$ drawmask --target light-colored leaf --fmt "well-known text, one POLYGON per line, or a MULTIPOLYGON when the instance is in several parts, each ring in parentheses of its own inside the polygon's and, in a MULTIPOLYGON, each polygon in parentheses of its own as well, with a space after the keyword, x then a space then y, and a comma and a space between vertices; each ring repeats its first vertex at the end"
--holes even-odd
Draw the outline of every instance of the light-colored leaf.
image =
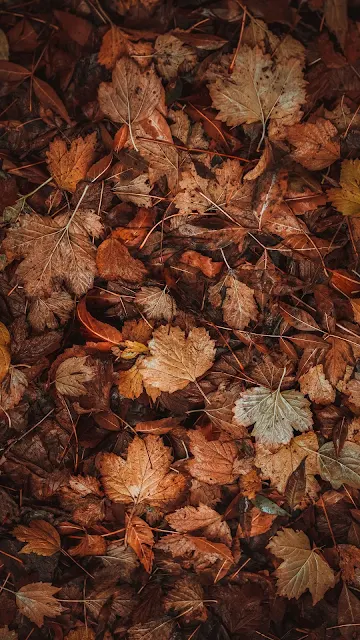
POLYGON ((45 616, 53 618, 62 612, 63 608, 58 600, 54 596, 60 589, 48 583, 38 582, 40 583, 30 583, 20 588, 16 593, 16 602, 20 612, 27 617, 39 627, 43 626, 45 616))
POLYGON ((308 395, 312 402, 323 405, 331 404, 335 401, 336 391, 334 388, 326 378, 324 372, 322 363, 312 367, 304 374, 299 378, 299 382, 301 391, 304 395, 308 395))
POLYGON ((149 287, 143 287, 135 294, 135 303, 139 305, 140 309, 148 320, 163 320, 170 322, 176 314, 176 304, 172 297, 167 293, 166 288, 162 289, 158 287, 153 286, 149 287))
POLYGON ((17 526, 13 531, 13 535, 19 540, 28 543, 21 549, 21 553, 34 553, 43 556, 51 556, 60 551, 61 547, 60 537, 56 529, 49 522, 42 520, 31 520, 29 527, 22 525, 17 526))
POLYGON ((319 449, 319 460, 320 474, 323 479, 328 481, 335 489, 339 489, 343 484, 356 488, 360 488, 360 446, 352 442, 346 441, 339 454, 337 456, 333 442, 327 442, 319 449))
POLYGON ((53 330, 64 324, 68 321, 75 306, 75 302, 71 296, 65 291, 55 291, 47 298, 39 298, 31 301, 28 315, 28 319, 32 327, 39 333, 43 332, 47 329, 53 330))
POLYGON ((309 402, 300 392, 293 390, 281 391, 279 389, 272 391, 264 387, 255 387, 241 393, 239 398, 235 404, 234 419, 240 425, 249 426, 255 423, 252 434, 258 442, 266 444, 287 444, 293 438, 293 430, 304 432, 312 428, 313 421, 309 402))
POLYGON ((360 159, 356 159, 354 160, 344 160, 341 165, 340 184, 340 188, 334 188, 329 190, 328 194, 331 201, 337 210, 348 216, 360 216, 360 159))
POLYGON ((160 74, 165 80, 169 81, 174 79, 181 75, 189 72, 194 68, 197 63, 197 56, 195 50, 180 40, 170 33, 158 36, 155 42, 154 53, 155 59, 157 63, 157 67, 160 74))
POLYGON ((217 296, 223 289, 226 293, 222 305, 224 321, 232 328, 240 331, 247 327, 251 320, 256 321, 258 314, 258 309, 254 297, 254 291, 248 286, 231 275, 227 275, 225 279, 218 284, 209 288, 209 301, 214 303, 214 296, 217 296))
POLYGON ((308 589, 311 593, 314 605, 322 599, 326 591, 335 586, 335 576, 333 571, 317 550, 311 548, 309 539, 303 531, 295 531, 291 529, 282 529, 271 540, 268 547, 275 556, 284 560, 275 571, 277 579, 277 589, 279 594, 288 598, 298 598, 308 589))
POLYGON ((199 507, 190 506, 186 506, 165 517, 172 528, 178 532, 187 533, 198 530, 202 530, 202 535, 211 540, 217 540, 225 544, 230 547, 232 542, 231 532, 228 524, 223 520, 221 515, 205 504, 199 504, 199 507))
POLYGON ((88 356, 84 356, 82 357, 74 357, 66 359, 57 367, 55 378, 55 385, 57 390, 60 394, 72 397, 80 396, 87 393, 87 389, 84 383, 91 381, 95 374, 94 370, 88 363, 87 365, 88 356))
POLYGON ((193 431, 189 433, 190 443, 190 450, 194 457, 188 463, 188 468, 191 475, 195 478, 210 485, 217 484, 225 484, 232 483, 241 474, 245 474, 250 471, 252 464, 251 459, 244 458, 240 458, 238 449, 233 439, 226 434, 222 436, 217 440, 208 441, 200 431, 193 431))

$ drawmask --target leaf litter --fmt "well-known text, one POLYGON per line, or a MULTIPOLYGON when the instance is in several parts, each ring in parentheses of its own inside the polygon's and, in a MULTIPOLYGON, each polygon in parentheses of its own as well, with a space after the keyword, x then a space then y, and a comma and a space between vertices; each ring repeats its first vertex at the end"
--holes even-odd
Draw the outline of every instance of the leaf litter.
POLYGON ((360 160, 359 156, 360 12, 356 2, 348 0, 178 2, 159 0, 110 0, 19 5, 5 0, 0 11, 1 242, 0 265, 0 516, 0 639, 133 640, 300 638, 355 640, 360 622, 360 368, 360 160))

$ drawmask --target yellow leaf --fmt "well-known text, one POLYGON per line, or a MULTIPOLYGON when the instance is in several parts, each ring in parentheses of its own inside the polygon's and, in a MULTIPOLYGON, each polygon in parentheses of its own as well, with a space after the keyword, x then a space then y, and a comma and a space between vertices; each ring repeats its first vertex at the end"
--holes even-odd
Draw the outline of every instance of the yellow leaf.
POLYGON ((340 182, 341 188, 330 189, 328 193, 331 201, 337 210, 345 215, 352 216, 360 216, 360 159, 353 160, 345 160, 342 162, 341 169, 340 182))
POLYGON ((0 345, 0 383, 3 381, 9 369, 11 361, 11 357, 10 353, 8 349, 5 345, 1 344, 0 345))

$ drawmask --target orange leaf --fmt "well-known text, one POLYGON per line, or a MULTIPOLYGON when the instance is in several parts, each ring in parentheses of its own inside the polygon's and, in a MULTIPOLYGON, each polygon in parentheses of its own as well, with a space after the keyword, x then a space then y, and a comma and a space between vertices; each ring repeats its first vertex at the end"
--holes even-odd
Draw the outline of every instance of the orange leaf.
POLYGON ((133 258, 124 244, 113 236, 104 240, 98 248, 96 259, 97 266, 100 276, 107 280, 115 280, 122 279, 131 282, 140 282, 143 280, 146 270, 141 261, 133 258))
POLYGON ((69 550, 69 554, 72 556, 79 556, 81 557, 99 555, 105 555, 106 553, 107 545, 106 541, 102 536, 98 535, 86 535, 79 543, 79 544, 69 550))
POLYGON ((84 296, 77 306, 77 316, 85 331, 86 335, 99 342, 108 342, 117 345, 122 341, 122 335, 120 331, 113 327, 94 318, 88 311, 86 307, 86 299, 84 296))
POLYGON ((140 518, 136 516, 129 517, 126 513, 126 538, 127 542, 134 551, 147 572, 151 573, 154 556, 152 549, 154 542, 154 537, 150 526, 140 518))
POLYGON ((49 84, 42 80, 38 78, 34 77, 33 82, 34 91, 38 99, 42 104, 45 108, 49 108, 53 111, 57 113, 69 124, 71 124, 71 121, 65 106, 58 96, 54 90, 49 84))
POLYGON ((17 526, 12 533, 18 540, 29 543, 22 548, 21 553, 35 553, 38 555, 47 556, 51 556, 61 550, 61 544, 60 537, 56 529, 49 523, 43 520, 32 520, 29 527, 22 525, 17 526))
POLYGON ((69 151, 65 141, 61 138, 56 138, 49 146, 49 150, 47 153, 47 160, 50 172, 60 188, 64 189, 71 192, 75 192, 78 182, 84 179, 94 159, 96 140, 96 134, 95 132, 83 138, 78 137, 72 141, 69 151))
POLYGON ((20 612, 27 617, 39 627, 43 626, 44 620, 44 616, 54 617, 60 614, 64 610, 61 605, 53 596, 61 589, 48 583, 38 582, 40 583, 30 583, 20 588, 16 595, 16 602, 20 612))

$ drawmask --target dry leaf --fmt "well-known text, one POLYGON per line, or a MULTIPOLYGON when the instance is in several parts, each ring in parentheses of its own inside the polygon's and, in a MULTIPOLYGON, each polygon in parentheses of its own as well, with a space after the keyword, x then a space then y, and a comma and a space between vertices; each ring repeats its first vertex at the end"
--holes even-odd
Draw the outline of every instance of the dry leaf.
POLYGON ((264 480, 270 479, 271 485, 283 494, 289 478, 303 460, 306 460, 305 464, 306 484, 306 492, 315 498, 316 482, 314 476, 319 473, 318 461, 316 453, 318 450, 318 442, 315 433, 309 432, 292 439, 289 444, 282 445, 274 451, 263 444, 257 442, 256 447, 255 465, 260 469, 261 475, 264 480))
POLYGON ((45 329, 58 329, 59 325, 64 325, 69 319, 72 312, 75 307, 75 302, 71 296, 65 291, 55 291, 47 298, 39 298, 32 301, 29 308, 28 319, 32 327, 39 333, 44 332, 45 329))
POLYGON ((244 44, 237 54, 234 69, 232 73, 228 71, 233 55, 224 55, 221 59, 220 64, 211 66, 206 76, 211 80, 209 90, 213 105, 219 112, 218 117, 230 126, 236 126, 240 124, 261 122, 264 128, 269 120, 289 125, 299 122, 301 115, 300 107, 305 101, 305 84, 302 73, 302 62, 299 58, 291 57, 286 60, 273 58, 268 54, 264 54, 259 47, 251 48, 244 44))
POLYGON ((347 13, 348 11, 347 0, 324 0, 324 15, 326 24, 330 31, 332 31, 336 36, 343 50, 344 49, 346 37, 348 29, 348 17, 347 13))
POLYGON ((137 149, 141 155, 148 163, 149 178, 151 186, 164 176, 166 177, 168 186, 171 191, 177 191, 179 176, 179 156, 178 151, 174 144, 170 128, 164 117, 158 110, 154 110, 151 116, 141 121, 133 127, 133 135, 136 140, 137 149))
MULTIPOLYGON (((142 622, 128 628, 128 640, 171 640, 175 627, 175 622, 169 618, 157 618, 159 619, 145 622, 142 622)), ((126 2, 130 1, 132 4, 134 0, 126 0, 126 2)), ((122 5, 124 4, 124 0, 120 0, 122 5)))
POLYGON ((258 442, 266 444, 289 443, 293 436, 293 430, 304 432, 312 428, 313 421, 309 401, 299 392, 294 390, 280 391, 279 387, 275 392, 263 387, 255 387, 241 393, 239 398, 235 404, 234 415, 235 422, 243 426, 249 426, 255 423, 252 434, 258 442))
POLYGON ((177 310, 175 301, 173 299, 167 292, 166 288, 162 289, 153 286, 149 287, 142 287, 139 292, 136 293, 135 300, 136 304, 138 304, 145 317, 149 320, 163 320, 170 322, 175 315, 177 310))
POLYGON ((131 399, 135 399, 139 397, 143 391, 143 379, 142 374, 140 368, 142 359, 138 358, 134 365, 129 369, 124 371, 120 371, 118 375, 118 385, 119 393, 125 397, 131 399))
POLYGON ((194 577, 186 576, 177 580, 165 596, 164 605, 166 612, 173 612, 178 615, 184 620, 185 625, 195 621, 199 622, 207 620, 207 611, 204 602, 205 595, 202 586, 194 577))
POLYGON ((241 474, 245 474, 251 470, 251 460, 247 459, 240 459, 239 453, 236 444, 229 436, 225 435, 217 440, 208 441, 200 431, 194 431, 189 433, 190 443, 190 450, 194 457, 188 463, 188 468, 191 475, 195 478, 210 485, 215 484, 228 484, 234 482, 237 477, 241 474))
POLYGON ((155 541, 151 528, 144 520, 134 515, 130 517, 126 515, 126 541, 134 551, 147 572, 151 573, 154 556, 152 549, 155 541))
POLYGON ((241 538, 249 538, 261 535, 268 532, 277 516, 276 514, 264 513, 256 507, 253 507, 252 509, 244 514, 244 518, 243 525, 238 524, 237 535, 241 538))
POLYGON ((168 81, 175 79, 180 75, 185 74, 193 70, 197 63, 197 56, 195 50, 168 32, 167 34, 158 36, 155 42, 154 49, 154 54, 158 70, 161 76, 168 81))
POLYGON ((308 122, 301 124, 297 124, 288 129, 286 133, 286 138, 295 149, 291 154, 293 159, 301 164, 309 170, 314 171, 320 170, 329 166, 340 157, 340 143, 337 138, 338 134, 337 130, 331 122, 322 118, 318 118, 314 123, 308 122))
POLYGON ((294 531, 290 529, 282 529, 271 540, 268 547, 275 556, 284 560, 275 571, 277 579, 277 588, 279 594, 288 598, 299 598, 308 588, 311 593, 314 605, 322 599, 326 591, 335 586, 335 577, 334 573, 325 560, 319 554, 317 550, 311 550, 309 539, 303 531, 294 531))
POLYGON ((123 339, 121 332, 116 328, 93 317, 87 309, 86 302, 86 296, 77 304, 77 316, 82 326, 83 331, 86 336, 97 342, 106 342, 117 346, 123 339))
POLYGON ((100 276, 107 280, 115 280, 122 279, 131 282, 141 282, 144 278, 146 270, 142 262, 132 257, 127 248, 121 241, 113 237, 109 237, 99 245, 96 256, 96 263, 100 276))
POLYGON ((124 33, 120 28, 113 24, 103 37, 101 46, 98 55, 98 62, 110 70, 115 66, 117 60, 128 52, 128 41, 124 33))
POLYGON ((71 144, 70 150, 68 150, 64 139, 58 138, 51 142, 47 154, 47 161, 49 168, 51 174, 60 188, 74 193, 78 183, 85 178, 88 170, 93 163, 95 158, 96 134, 95 132, 85 138, 79 137, 73 140, 71 144))
POLYGON ((245 284, 232 276, 227 276, 223 281, 209 289, 209 301, 212 302, 215 296, 225 287, 226 294, 222 305, 223 311, 223 316, 226 323, 232 328, 240 331, 247 327, 251 320, 256 321, 258 315, 258 311, 254 296, 254 291, 245 284))
POLYGON ((114 454, 103 454, 101 461, 101 469, 102 481, 106 494, 111 501, 138 505, 144 503, 163 508, 167 504, 177 499, 185 487, 185 478, 180 474, 170 471, 170 467, 172 459, 170 451, 163 443, 159 436, 150 435, 142 439, 136 436, 129 446, 126 461, 114 454))
POLYGON ((201 529, 204 536, 208 539, 213 540, 217 540, 231 547, 232 539, 229 525, 223 520, 221 515, 205 504, 199 504, 199 507, 190 506, 186 506, 165 517, 172 528, 178 532, 183 533, 187 533, 201 529))
POLYGON ((18 635, 16 631, 10 630, 9 630, 8 626, 5 626, 0 628, 0 640, 18 640, 18 635))
POLYGON ((353 365, 353 354, 351 346, 348 341, 332 336, 327 338, 326 342, 329 346, 323 357, 323 363, 325 375, 332 385, 336 387, 339 381, 344 378, 348 365, 353 365))
POLYGON ((95 635, 94 631, 90 628, 84 625, 82 625, 71 631, 65 636, 64 640, 95 640, 95 635))
MULTIPOLYGON (((99 103, 102 110, 113 122, 127 124, 132 139, 132 126, 150 116, 157 106, 162 110, 163 90, 161 82, 152 67, 143 70, 130 58, 123 57, 117 62, 112 75, 112 83, 101 83, 98 92, 99 103)), ((137 145, 133 142, 135 149, 137 145)))
POLYGON ((301 391, 304 395, 308 395, 312 402, 319 404, 325 405, 333 403, 335 401, 336 391, 332 386, 325 376, 322 363, 312 367, 304 374, 299 378, 299 382, 301 391))
POLYGON ((7 374, 8 373, 11 361, 11 356, 8 347, 5 345, 0 343, 0 383, 3 381, 7 374))
POLYGON ((95 258, 95 248, 89 238, 89 234, 99 238, 102 231, 102 227, 99 217, 91 211, 78 211, 70 215, 62 214, 54 219, 36 214, 22 216, 20 220, 20 226, 9 230, 4 245, 7 255, 17 259, 24 258, 17 268, 16 273, 20 281, 24 283, 26 293, 30 296, 38 297, 42 296, 46 297, 52 294, 54 286, 63 281, 69 290, 77 295, 81 295, 91 288, 96 271, 95 258))
POLYGON ((53 597, 60 589, 48 583, 38 582, 40 583, 30 583, 20 588, 16 593, 16 602, 19 609, 20 613, 24 615, 37 625, 38 627, 42 627, 44 622, 44 616, 55 617, 63 611, 61 604, 53 597))
POLYGON ((47 556, 51 556, 61 550, 61 542, 60 537, 56 529, 49 523, 43 520, 31 520, 29 527, 22 525, 17 526, 13 531, 13 535, 19 540, 28 543, 21 549, 21 553, 35 553, 38 555, 47 556))
POLYGON ((76 546, 69 549, 69 554, 72 556, 86 557, 87 556, 101 556, 106 554, 107 544, 105 538, 99 535, 85 535, 76 546))
POLYGON ((338 489, 344 484, 356 488, 360 488, 360 446, 352 442, 346 441, 343 446, 339 454, 337 456, 333 442, 326 442, 319 450, 319 462, 320 474, 323 479, 329 481, 334 488, 338 489))
POLYGON ((28 381, 24 373, 19 369, 13 366, 11 366, 0 387, 0 409, 7 411, 18 405, 23 396, 28 385, 28 381))
POLYGON ((235 438, 240 439, 248 436, 247 430, 244 428, 234 423, 233 411, 235 402, 239 396, 241 389, 238 385, 234 384, 231 387, 224 389, 220 386, 218 390, 207 395, 208 402, 205 405, 204 412, 211 422, 213 426, 221 431, 223 430, 230 434, 235 438))
POLYGON ((148 195, 152 188, 149 181, 149 176, 146 172, 138 174, 132 170, 125 169, 116 175, 118 180, 114 186, 114 191, 123 202, 130 202, 135 204, 140 207, 151 207, 153 203, 153 199, 148 195))
POLYGON ((354 571, 360 567, 360 549, 353 545, 347 544, 338 544, 339 557, 340 555, 339 563, 341 571, 342 578, 344 581, 351 582, 356 581, 356 571, 354 571))
POLYGON ((330 189, 328 193, 330 200, 338 211, 348 216, 360 216, 360 159, 353 160, 344 160, 341 165, 340 184, 341 188, 330 189))
POLYGON ((91 381, 95 374, 95 370, 88 364, 86 364, 88 357, 84 356, 82 357, 74 357, 66 359, 57 367, 55 378, 55 385, 57 390, 60 394, 72 397, 80 396, 87 393, 87 389, 84 383, 91 381))

